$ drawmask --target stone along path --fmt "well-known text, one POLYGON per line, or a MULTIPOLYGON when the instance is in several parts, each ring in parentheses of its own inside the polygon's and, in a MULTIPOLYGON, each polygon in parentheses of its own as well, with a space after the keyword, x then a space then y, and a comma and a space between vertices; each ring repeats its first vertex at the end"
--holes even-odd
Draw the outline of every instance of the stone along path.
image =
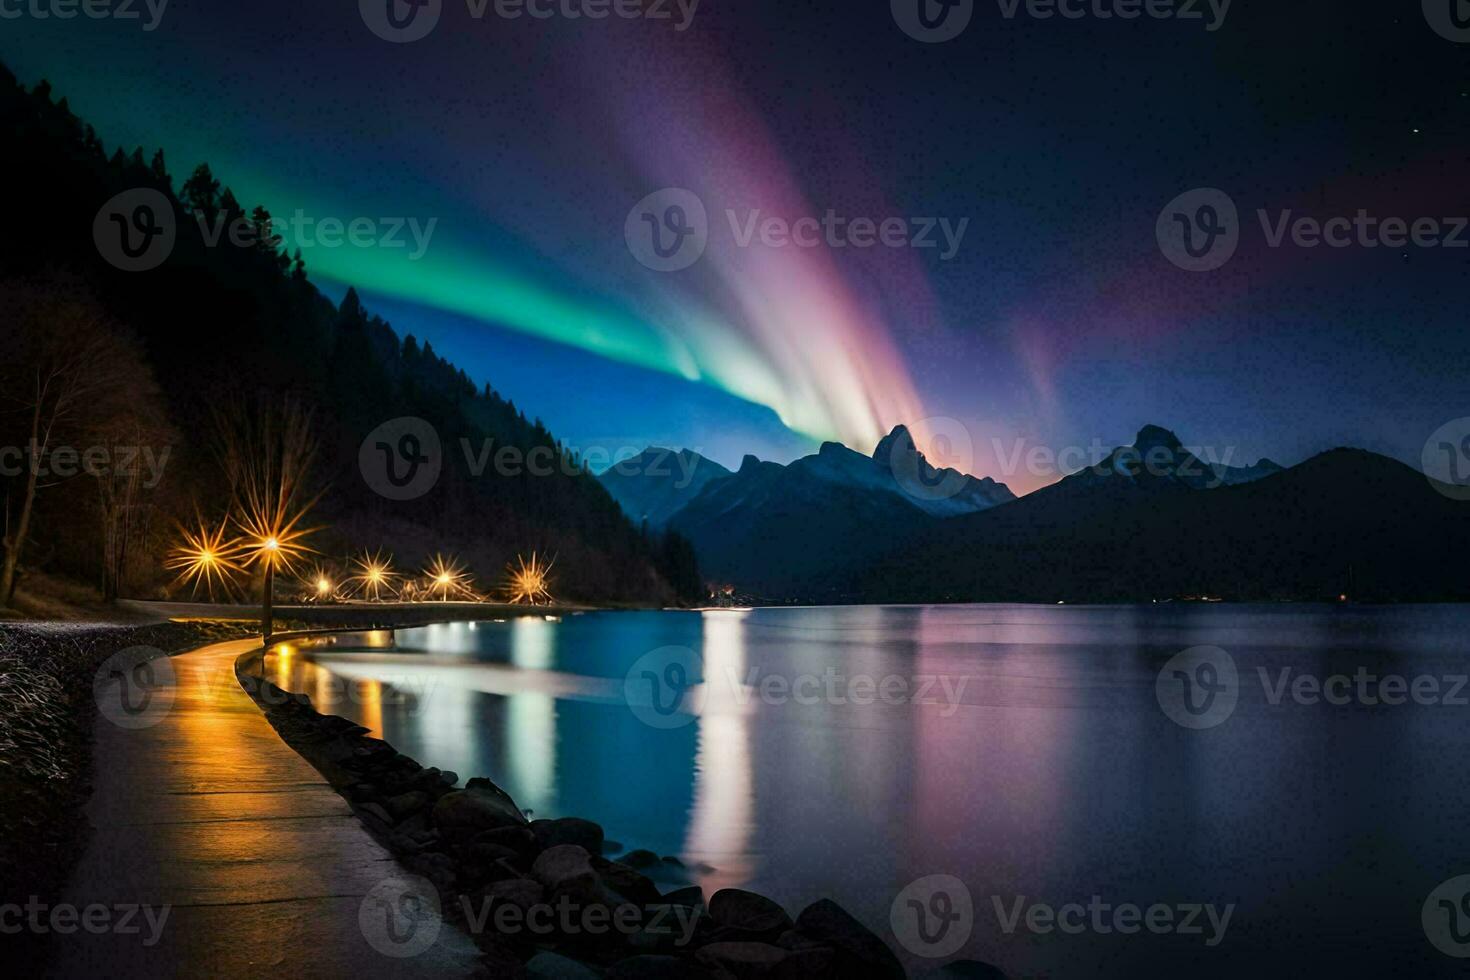
POLYGON ((94 750, 94 792, 86 813, 94 829, 71 881, 67 901, 79 910, 68 935, 64 917, 55 930, 50 975, 62 977, 469 976, 475 972, 477 949, 467 936, 447 923, 434 922, 435 944, 415 957, 400 959, 378 952, 373 917, 385 914, 364 897, 403 872, 311 765, 286 746, 235 680, 234 661, 258 642, 241 641, 216 645, 143 667, 157 686, 150 701, 116 683, 100 691, 94 750))

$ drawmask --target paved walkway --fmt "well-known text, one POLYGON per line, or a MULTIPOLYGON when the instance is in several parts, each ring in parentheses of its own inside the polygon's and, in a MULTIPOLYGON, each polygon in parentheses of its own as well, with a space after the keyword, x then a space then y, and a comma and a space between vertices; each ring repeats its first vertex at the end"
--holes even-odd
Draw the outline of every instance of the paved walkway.
MULTIPOLYGON (((86 814, 95 830, 74 874, 67 901, 78 906, 151 906, 155 922, 163 905, 171 908, 159 932, 142 911, 131 917, 139 932, 56 936, 50 976, 69 977, 454 977, 471 975, 477 950, 466 935, 445 923, 431 948, 411 958, 393 958, 376 951, 358 922, 368 891, 402 873, 389 854, 367 834, 345 804, 311 766, 286 746, 235 680, 233 661, 256 643, 243 641, 216 645, 170 659, 174 684, 164 681, 145 717, 167 704, 151 726, 129 729, 111 722, 106 710, 96 719, 94 792, 86 814)), ((119 922, 124 912, 113 910, 111 922, 119 922)))

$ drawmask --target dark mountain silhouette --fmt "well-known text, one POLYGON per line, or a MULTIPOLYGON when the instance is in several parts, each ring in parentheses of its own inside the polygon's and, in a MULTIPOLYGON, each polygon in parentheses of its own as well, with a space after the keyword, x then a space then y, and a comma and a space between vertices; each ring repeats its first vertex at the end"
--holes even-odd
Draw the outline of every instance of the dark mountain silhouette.
POLYGON ((627 516, 636 523, 660 530, 666 527, 671 517, 697 496, 713 480, 730 476, 731 470, 690 450, 676 451, 651 446, 636 456, 616 464, 600 475, 599 479, 627 516))
POLYGON ((710 578, 765 599, 814 602, 1057 601, 1131 601, 1193 598, 1398 601, 1470 598, 1470 585, 1456 565, 1470 543, 1470 506, 1439 493, 1422 474, 1394 460, 1358 450, 1335 450, 1285 470, 1266 460, 1247 467, 1222 467, 1194 456, 1167 428, 1144 426, 1131 446, 1120 447, 1098 463, 1034 493, 953 517, 935 516, 906 494, 892 474, 878 473, 881 460, 907 437, 899 429, 874 460, 834 444, 786 467, 748 457, 737 473, 710 479, 699 494, 671 517, 669 524, 691 540, 710 578))
MULTIPOLYGON (((1129 601, 1205 596, 1235 600, 1301 600, 1426 601, 1470 598, 1470 583, 1463 574, 1463 556, 1470 545, 1470 506, 1439 493, 1422 474, 1394 460, 1361 450, 1339 449, 1244 485, 1201 488, 1193 474, 1132 468, 1133 453, 1114 454, 1111 465, 1092 468, 1003 507, 943 522, 892 548, 854 579, 850 599, 882 596, 885 601, 1129 601)), ((1148 428, 1139 434, 1138 448, 1177 448, 1177 441, 1148 428)))
POLYGON ((1283 467, 1268 459, 1263 458, 1254 464, 1246 466, 1232 466, 1221 463, 1212 464, 1212 468, 1221 484, 1229 486, 1240 485, 1258 480, 1282 471, 1283 467))
POLYGON ((1146 425, 1138 433, 1132 445, 1119 447, 1098 463, 1070 475, 1053 485, 1037 491, 1027 499, 1075 498, 1098 493, 1106 494, 1153 493, 1167 488, 1212 489, 1223 486, 1248 483, 1280 471, 1280 467, 1268 460, 1262 460, 1250 467, 1234 467, 1201 459, 1184 446, 1173 431, 1154 425, 1146 425))
POLYGON ((891 541, 911 537, 936 520, 897 495, 812 476, 808 467, 783 466, 747 456, 739 471, 728 478, 714 481, 693 501, 673 516, 670 526, 693 542, 702 569, 711 580, 770 598, 798 598, 821 602, 837 597, 833 574, 841 576, 883 554, 891 541))
POLYGON ((668 527, 691 540, 707 578, 771 597, 801 597, 818 600, 834 595, 834 573, 841 578, 885 551, 890 540, 913 534, 942 517, 975 512, 1016 498, 1004 485, 932 466, 916 448, 907 429, 901 425, 881 441, 872 458, 836 443, 824 443, 819 452, 784 466, 747 457, 737 473, 717 472, 711 463, 697 493, 672 493, 668 477, 617 476, 610 485, 630 515, 643 515, 641 500, 675 508, 664 518, 668 527))
MULTIPOLYGON (((209 444, 214 407, 225 401, 267 402, 288 397, 309 408, 321 448, 314 476, 326 489, 313 518, 329 528, 314 541, 327 555, 376 546, 395 552, 399 569, 410 570, 440 549, 461 556, 484 586, 499 584, 511 559, 533 549, 557 557, 553 586, 561 598, 669 602, 677 597, 670 580, 699 583, 685 548, 639 533, 603 488, 542 424, 410 336, 402 338, 350 292, 338 307, 312 286, 300 255, 288 256, 269 240, 236 245, 227 233, 211 246, 198 223, 243 222, 268 233, 270 216, 262 207, 249 210, 202 164, 176 189, 161 151, 106 152, 99 136, 41 83, 28 92, 0 66, 0 119, 10 136, 6 151, 13 179, 12 218, 23 232, 0 238, 0 287, 18 293, 49 290, 73 298, 135 338, 155 378, 173 431, 166 481, 149 493, 129 531, 139 537, 123 582, 123 593, 153 594, 169 580, 158 572, 176 522, 218 510, 226 496, 209 444), (421 417, 436 428, 444 449, 444 472, 433 490, 417 500, 393 502, 374 494, 357 468, 363 438, 384 422, 403 416, 421 417), (126 272, 105 262, 93 240, 94 219, 113 196, 140 187, 161 193, 172 211, 178 237, 166 261, 148 272, 126 272), (487 440, 528 453, 539 448, 559 463, 550 475, 499 471, 493 464, 476 473, 462 446, 479 455, 487 440)), ((97 490, 83 477, 40 493, 26 553, 39 566, 95 581, 99 544, 91 507, 97 490)), ((0 415, 5 445, 25 444, 24 421, 13 414, 0 415)), ((489 365, 491 371, 513 371, 512 365, 489 365)), ((21 329, 7 317, 0 330, 21 329)))

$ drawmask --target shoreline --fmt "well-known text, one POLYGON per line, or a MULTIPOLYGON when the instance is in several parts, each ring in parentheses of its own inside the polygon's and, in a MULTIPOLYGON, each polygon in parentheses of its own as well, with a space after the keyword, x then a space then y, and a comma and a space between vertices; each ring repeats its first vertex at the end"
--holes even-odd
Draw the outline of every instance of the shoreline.
MULTIPOLYGON (((264 678, 265 646, 237 658, 236 676, 285 744, 311 764, 348 803, 363 826, 420 882, 413 883, 477 942, 495 976, 606 976, 610 978, 766 976, 812 979, 860 976, 900 979, 908 975, 889 945, 835 903, 823 898, 793 917, 777 903, 754 893, 731 888, 706 896, 697 884, 663 890, 644 872, 683 865, 643 850, 620 855, 621 845, 607 845, 600 824, 577 817, 529 820, 510 796, 486 777, 472 777, 459 789, 459 774, 423 766, 348 718, 318 713, 307 695, 286 690, 264 678), (640 926, 624 933, 558 925, 541 931, 530 928, 538 911, 561 908, 586 920, 624 915, 640 926), (655 921, 687 924, 682 932, 655 926, 655 921)), ((967 975, 1004 977, 996 968, 972 960, 948 965, 967 975)))
MULTIPOLYGON (((61 895, 77 867, 79 855, 96 833, 85 814, 95 790, 95 760, 99 705, 94 687, 100 666, 122 651, 141 647, 173 658, 216 643, 259 636, 258 608, 239 606, 240 618, 229 617, 226 607, 209 607, 214 615, 195 617, 161 617, 155 608, 151 621, 132 618, 149 611, 147 605, 124 599, 118 619, 95 621, 0 620, 0 696, 6 708, 0 715, 0 904, 24 904, 32 895, 51 902, 61 895)), ((328 625, 306 634, 377 627, 362 607, 319 607, 311 618, 328 625)), ((41 966, 49 953, 42 938, 26 933, 11 938, 16 963, 41 966)), ((383 626, 392 629, 443 621, 439 614, 459 612, 450 604, 450 610, 400 608, 391 613, 416 622, 383 626)), ((282 627, 303 624, 290 606, 277 620, 282 627)), ((528 615, 528 607, 508 607, 528 615)))

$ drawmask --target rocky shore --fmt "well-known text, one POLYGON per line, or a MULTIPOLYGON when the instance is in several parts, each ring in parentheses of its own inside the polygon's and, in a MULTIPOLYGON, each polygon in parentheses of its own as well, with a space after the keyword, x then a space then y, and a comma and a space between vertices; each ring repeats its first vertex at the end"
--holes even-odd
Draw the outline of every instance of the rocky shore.
MULTIPOLYGON (((306 695, 288 692, 262 678, 260 652, 242 657, 235 668, 240 681, 287 744, 312 763, 351 805, 371 833, 419 880, 430 894, 413 896, 433 903, 477 941, 490 976, 513 978, 712 978, 767 978, 805 980, 864 978, 900 980, 908 974, 884 942, 833 901, 820 900, 794 916, 767 897, 728 888, 708 897, 694 884, 663 891, 655 881, 682 867, 677 860, 638 850, 613 860, 622 847, 605 840, 602 827, 585 819, 529 820, 508 794, 486 778, 472 778, 460 789, 458 774, 420 765, 349 719, 317 713, 306 695)), ((967 960, 938 967, 929 976, 1004 979, 993 966, 967 960)))

